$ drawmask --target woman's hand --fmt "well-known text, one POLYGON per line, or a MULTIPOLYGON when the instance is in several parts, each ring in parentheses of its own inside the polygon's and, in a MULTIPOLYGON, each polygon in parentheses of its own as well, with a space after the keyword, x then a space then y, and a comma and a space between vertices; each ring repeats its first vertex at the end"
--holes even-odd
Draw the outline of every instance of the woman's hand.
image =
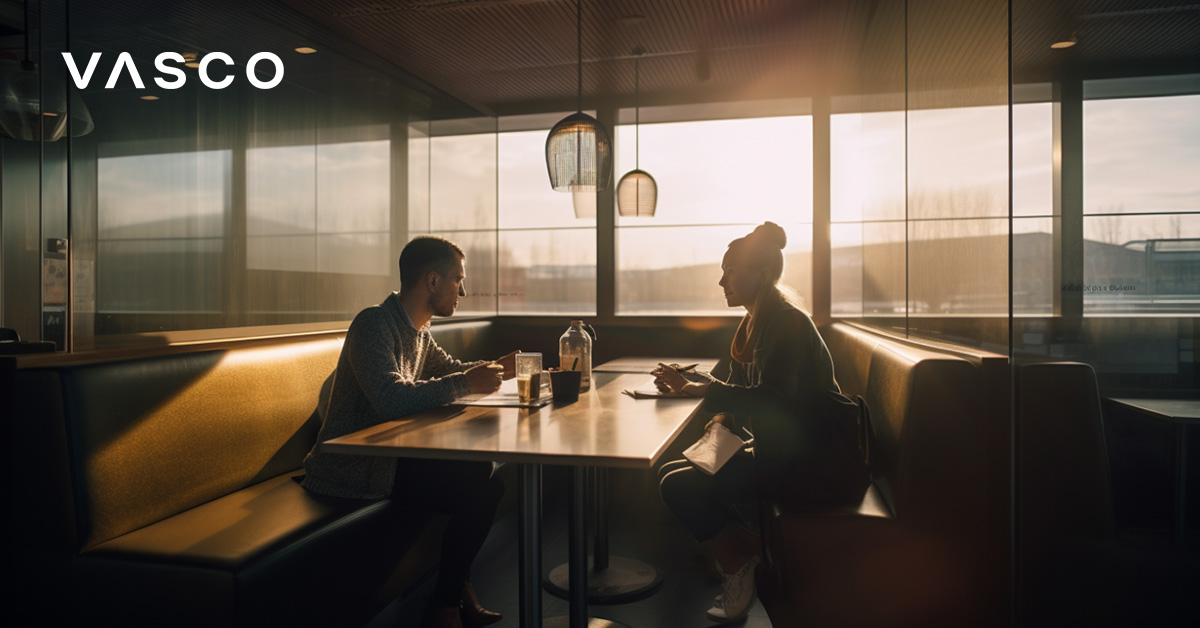
POLYGON ((717 414, 705 425, 704 431, 706 432, 715 425, 724 423, 726 416, 723 414, 717 414))
POLYGON ((657 388, 663 392, 680 392, 689 382, 674 368, 663 363, 659 363, 657 368, 651 374, 655 377, 654 382, 657 388))

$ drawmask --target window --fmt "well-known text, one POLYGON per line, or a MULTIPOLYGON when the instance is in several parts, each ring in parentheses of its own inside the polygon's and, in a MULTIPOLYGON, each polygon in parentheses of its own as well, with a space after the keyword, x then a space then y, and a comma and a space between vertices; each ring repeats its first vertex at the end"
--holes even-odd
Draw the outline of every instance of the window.
POLYGON ((205 151, 102 157, 97 160, 97 176, 96 331, 102 334, 160 330, 167 319, 186 329, 219 326, 226 299, 221 286, 226 268, 227 233, 226 222, 230 207, 230 150, 205 151))
MULTIPOLYGON (((1085 82, 1084 119, 1084 314, 1157 313, 1195 313, 1200 302, 1200 186, 1195 173, 1200 172, 1200 94, 1145 96, 1139 94, 1139 79, 1085 82), (1121 98, 1124 93, 1139 96, 1121 98)), ((1190 77, 1178 77, 1180 83, 1187 85, 1190 77)), ((1193 91, 1196 83, 1194 75, 1190 81, 1193 91)))
MULTIPOLYGON (((812 119, 806 115, 642 124, 640 132, 640 167, 656 178, 659 194, 654 218, 616 218, 617 313, 661 315, 738 314, 725 305, 718 283, 721 261, 729 242, 752 231, 759 223, 769 220, 779 224, 788 232, 784 281, 808 303, 811 292, 812 192, 812 119)), ((634 167, 636 159, 633 124, 617 125, 615 180, 634 167)))
POLYGON ((499 165, 499 313, 504 314, 567 314, 594 315, 596 311, 596 228, 593 195, 590 212, 576 212, 573 195, 555 191, 549 185, 544 156, 547 129, 499 133, 499 165))

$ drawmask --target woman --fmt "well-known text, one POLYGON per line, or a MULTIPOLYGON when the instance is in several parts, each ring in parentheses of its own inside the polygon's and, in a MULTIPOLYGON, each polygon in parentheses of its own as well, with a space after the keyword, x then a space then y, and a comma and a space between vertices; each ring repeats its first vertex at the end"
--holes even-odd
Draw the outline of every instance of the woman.
POLYGON ((754 568, 759 562, 760 540, 737 510, 737 502, 766 497, 785 500, 791 509, 816 510, 852 504, 861 499, 869 481, 857 440, 857 407, 839 391, 830 354, 809 316, 796 306, 793 297, 780 286, 786 235, 780 226, 767 221, 747 236, 731 241, 722 263, 721 285, 728 305, 747 309, 731 344, 731 362, 724 380, 702 375, 685 376, 665 365, 654 371, 656 385, 663 390, 704 397, 704 410, 714 414, 705 431, 720 423, 735 433, 753 432, 755 444, 736 455, 710 477, 684 459, 666 464, 660 471, 660 490, 665 503, 713 556, 725 577, 724 588, 707 615, 716 622, 735 622, 743 619, 755 599, 754 568))

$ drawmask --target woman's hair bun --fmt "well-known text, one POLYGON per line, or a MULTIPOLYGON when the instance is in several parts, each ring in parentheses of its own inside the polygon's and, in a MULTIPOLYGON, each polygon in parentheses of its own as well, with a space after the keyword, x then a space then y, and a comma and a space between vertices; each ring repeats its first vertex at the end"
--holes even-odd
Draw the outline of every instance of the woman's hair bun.
POLYGON ((775 223, 768 221, 755 228, 751 235, 752 237, 765 245, 768 245, 780 250, 786 247, 787 237, 784 229, 775 223))

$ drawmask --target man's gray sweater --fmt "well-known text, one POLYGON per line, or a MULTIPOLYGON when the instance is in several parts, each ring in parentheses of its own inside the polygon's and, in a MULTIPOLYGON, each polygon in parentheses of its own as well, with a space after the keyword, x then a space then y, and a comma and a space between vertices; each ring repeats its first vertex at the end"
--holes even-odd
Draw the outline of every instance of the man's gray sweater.
POLYGON ((396 463, 395 458, 328 453, 321 451, 320 443, 381 423, 448 403, 469 393, 469 385, 464 370, 482 362, 463 363, 452 357, 437 345, 427 327, 417 330, 402 306, 396 292, 379 305, 366 308, 357 315, 349 328, 339 359, 325 417, 315 445, 304 461, 306 477, 302 485, 312 492, 336 497, 370 499, 383 499, 392 493, 396 463))

